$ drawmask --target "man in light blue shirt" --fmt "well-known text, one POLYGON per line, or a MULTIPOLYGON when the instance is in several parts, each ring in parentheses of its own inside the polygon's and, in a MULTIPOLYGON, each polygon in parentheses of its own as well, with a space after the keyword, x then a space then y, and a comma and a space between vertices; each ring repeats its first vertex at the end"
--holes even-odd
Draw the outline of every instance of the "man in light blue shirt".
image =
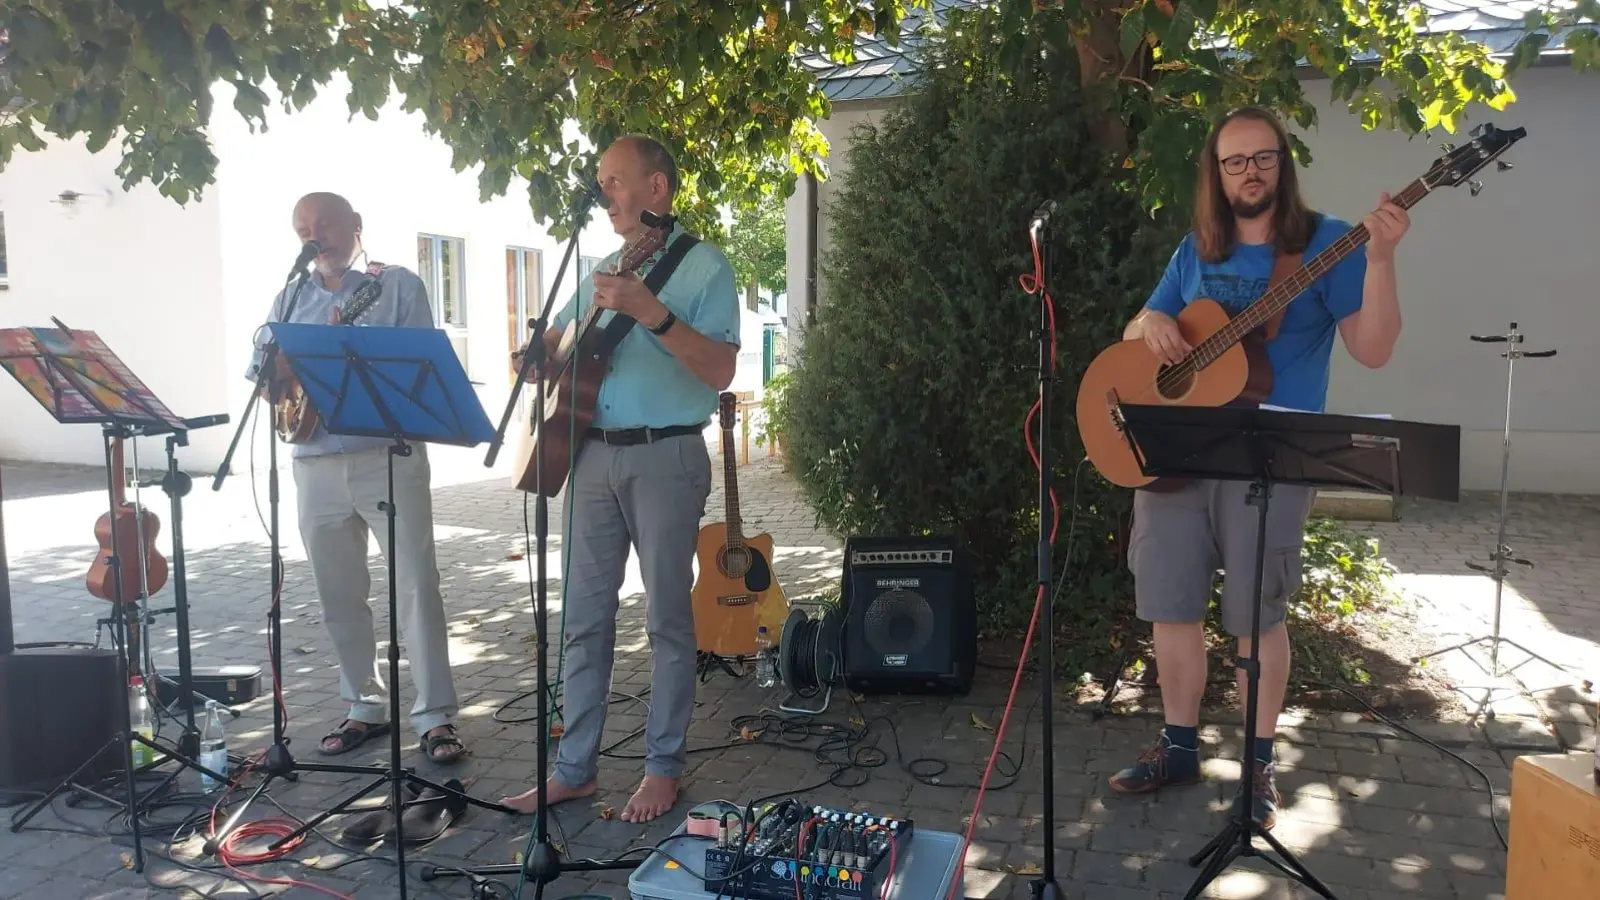
MULTIPOLYGON (((562 545, 569 569, 562 599, 565 619, 564 730, 546 796, 551 804, 593 795, 597 789, 597 765, 614 661, 619 595, 631 546, 637 549, 647 600, 647 626, 653 658, 644 779, 621 812, 622 821, 646 822, 666 813, 677 800, 697 675, 697 645, 691 597, 697 532, 710 490, 711 464, 703 432, 734 374, 739 342, 740 301, 732 269, 723 252, 707 243, 693 243, 656 294, 642 281, 679 240, 693 239, 675 226, 661 249, 635 272, 615 274, 616 253, 581 281, 575 297, 557 316, 545 338, 553 356, 566 325, 600 308, 602 327, 619 313, 637 321, 616 348, 598 396, 593 427, 579 437, 577 460, 566 488, 566 532, 562 545)), ((646 232, 641 213, 670 214, 679 182, 675 161, 659 141, 635 135, 619 139, 603 153, 597 172, 613 228, 630 245, 646 232)), ((537 790, 501 801, 526 812, 536 810, 537 790)))
MULTIPOLYGON (((395 562, 398 619, 406 644, 417 695, 410 719, 429 758, 442 764, 458 760, 465 750, 453 723, 459 709, 448 657, 448 638, 434 543, 430 468, 425 444, 412 443, 410 455, 394 457, 395 548, 388 547, 388 517, 379 504, 388 501, 388 439, 332 435, 319 423, 309 440, 292 446, 299 526, 339 668, 342 698, 351 704, 347 719, 318 745, 324 755, 344 754, 400 725, 389 721, 387 690, 376 652, 367 557, 368 532, 375 534, 383 552, 395 562)), ((275 299, 268 321, 335 324, 360 287, 374 281, 382 293, 352 325, 435 327, 425 287, 416 274, 400 266, 370 264, 364 273, 351 267, 361 250, 361 218, 343 196, 315 192, 302 198, 294 209, 293 224, 300 241, 316 241, 321 247, 312 275, 285 288, 275 299)), ((262 327, 247 377, 256 379, 271 333, 262 327)), ((271 397, 293 377, 282 357, 276 355, 271 397)))

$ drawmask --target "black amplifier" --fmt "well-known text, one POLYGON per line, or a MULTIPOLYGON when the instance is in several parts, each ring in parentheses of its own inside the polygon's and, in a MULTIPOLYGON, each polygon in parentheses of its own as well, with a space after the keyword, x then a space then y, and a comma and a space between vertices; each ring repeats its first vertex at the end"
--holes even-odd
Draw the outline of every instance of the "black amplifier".
POLYGON ((767 808, 750 829, 740 829, 735 815, 724 817, 731 823, 706 851, 704 889, 709 892, 758 900, 793 900, 798 891, 808 900, 874 900, 882 894, 882 885, 893 876, 896 864, 906 856, 914 825, 911 820, 804 804, 790 799, 767 808))

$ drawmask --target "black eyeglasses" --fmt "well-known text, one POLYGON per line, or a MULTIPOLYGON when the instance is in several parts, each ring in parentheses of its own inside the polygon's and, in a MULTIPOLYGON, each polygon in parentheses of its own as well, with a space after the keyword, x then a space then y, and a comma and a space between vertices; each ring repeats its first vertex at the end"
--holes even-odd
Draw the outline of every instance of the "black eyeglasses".
POLYGON ((1245 172, 1250 161, 1254 161, 1257 169, 1263 171, 1271 169, 1277 165, 1282 153, 1278 150, 1264 150, 1249 156, 1243 155, 1236 155, 1221 159, 1220 164, 1224 172, 1230 175, 1238 175, 1245 172))

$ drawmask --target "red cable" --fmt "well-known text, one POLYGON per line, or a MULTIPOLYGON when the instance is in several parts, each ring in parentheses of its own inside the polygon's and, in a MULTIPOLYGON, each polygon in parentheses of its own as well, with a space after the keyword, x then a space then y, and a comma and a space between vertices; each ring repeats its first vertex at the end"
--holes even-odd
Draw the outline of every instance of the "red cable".
MULTIPOLYGON (((1031 618, 1005 707, 996 731, 996 736, 962 843, 959 857, 963 876, 966 868, 965 858, 980 817, 982 801, 997 760, 1035 633, 1042 604, 1047 601, 1045 585, 1040 584, 1038 588, 1031 618)), ((1049 322, 1050 338, 1049 369, 1044 377, 1053 377, 1057 356, 1057 343, 1053 300, 1044 288, 1044 274, 1037 233, 1033 232, 1030 236, 1035 271, 1021 275, 1019 281, 1025 293, 1040 295, 1049 322)), ((1032 441, 1031 427, 1034 419, 1040 412, 1040 402, 1036 400, 1025 421, 1024 436, 1029 454, 1037 469, 1043 470, 1040 456, 1032 441)), ((1052 486, 1050 494, 1053 518, 1048 543, 1054 544, 1059 526, 1060 514, 1058 499, 1052 486)), ((958 900, 957 890, 964 878, 958 877, 952 881, 946 900, 958 900)), ((1045 672, 1042 677, 1051 678, 1053 673, 1045 672)), ((1041 422, 1041 429, 1049 426, 1049 422, 1041 422)))

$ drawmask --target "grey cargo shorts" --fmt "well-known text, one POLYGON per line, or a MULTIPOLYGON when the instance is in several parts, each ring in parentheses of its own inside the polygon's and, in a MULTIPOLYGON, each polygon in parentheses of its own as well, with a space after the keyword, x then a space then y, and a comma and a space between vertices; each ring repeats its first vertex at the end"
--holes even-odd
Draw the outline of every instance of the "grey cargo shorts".
MULTIPOLYGON (((1136 490, 1129 550, 1129 567, 1135 579, 1136 613, 1140 619, 1154 623, 1188 624, 1205 620, 1217 568, 1226 572, 1220 604, 1222 626, 1230 635, 1249 637, 1254 600, 1259 507, 1246 502, 1251 485, 1247 482, 1197 479, 1163 490, 1136 490)), ((1314 488, 1301 485, 1273 485, 1268 506, 1260 629, 1264 632, 1285 621, 1288 600, 1302 585, 1302 549, 1305 525, 1314 497, 1314 488)))

